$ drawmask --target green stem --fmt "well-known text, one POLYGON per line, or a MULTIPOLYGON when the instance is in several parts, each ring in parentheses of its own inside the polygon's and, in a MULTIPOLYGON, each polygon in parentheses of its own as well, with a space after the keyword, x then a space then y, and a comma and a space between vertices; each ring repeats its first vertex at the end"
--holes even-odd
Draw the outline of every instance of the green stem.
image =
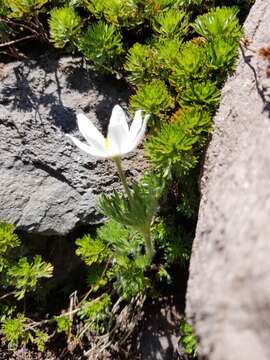
POLYGON ((149 228, 144 234, 146 253, 147 258, 148 256, 149 262, 150 263, 151 263, 153 259, 155 253, 153 243, 151 238, 150 227, 149 228))
MULTIPOLYGON (((130 206, 132 206, 132 198, 130 190, 127 181, 126 177, 123 170, 120 157, 114 157, 113 160, 115 161, 118 173, 129 201, 130 206)), ((151 263, 155 253, 152 240, 151 238, 150 227, 150 223, 149 225, 145 231, 143 231, 143 235, 145 240, 145 245, 146 255, 149 260, 149 263, 151 263)))
POLYGON ((131 202, 131 193, 127 182, 126 177, 123 170, 120 157, 116 157, 112 159, 115 161, 118 173, 122 183, 127 196, 129 201, 131 202))

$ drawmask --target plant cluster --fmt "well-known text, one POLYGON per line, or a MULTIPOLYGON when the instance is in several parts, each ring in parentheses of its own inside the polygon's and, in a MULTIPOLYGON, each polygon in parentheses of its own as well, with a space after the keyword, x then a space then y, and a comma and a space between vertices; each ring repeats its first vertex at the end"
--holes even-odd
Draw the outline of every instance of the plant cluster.
POLYGON ((5 336, 10 347, 16 346, 20 343, 25 345, 30 342, 36 345, 41 351, 49 337, 46 332, 30 324, 32 321, 25 316, 23 309, 26 305, 27 297, 30 293, 37 291, 39 285, 40 279, 52 277, 53 271, 53 266, 48 262, 43 261, 41 256, 37 255, 32 259, 19 255, 17 251, 18 247, 21 251, 21 242, 18 236, 15 232, 15 228, 13 225, 1 222, 0 225, 0 277, 1 284, 0 289, 0 306, 1 312, 0 317, 1 331, 5 336), (12 305, 12 298, 17 300, 17 306, 12 305))
MULTIPOLYGON (((82 259, 87 269, 87 285, 90 289, 81 299, 74 295, 68 311, 49 320, 53 322, 58 332, 66 332, 68 344, 73 344, 89 336, 92 340, 90 352, 95 359, 94 350, 97 343, 103 349, 108 348, 124 325, 122 321, 125 316, 138 313, 147 293, 154 293, 156 283, 172 281, 171 268, 178 263, 184 264, 188 261, 193 233, 189 223, 195 224, 199 197, 197 185, 200 169, 200 162, 212 125, 212 118, 220 97, 220 90, 227 76, 233 71, 237 53, 238 43, 243 34, 238 20, 237 0, 229 4, 225 1, 179 0, 64 0, 59 2, 43 0, 0 0, 0 26, 2 47, 17 55, 15 45, 21 40, 34 39, 50 42, 64 51, 79 52, 94 69, 106 74, 111 73, 125 78, 134 91, 130 99, 130 113, 140 109, 150 115, 149 126, 149 135, 145 143, 145 153, 150 165, 149 172, 138 182, 133 182, 129 187, 124 179, 125 194, 116 191, 100 198, 100 209, 109 219, 107 223, 99 228, 95 236, 88 234, 76 240, 76 254, 82 259), (18 29, 23 29, 22 37, 17 39, 18 29)), ((13 251, 21 245, 12 225, 0 224, 0 269, 3 280, 2 291, 22 302, 28 294, 36 290, 40 279, 52 277, 52 266, 37 255, 31 260, 24 256, 19 256, 13 251)), ((36 323, 29 319, 20 307, 16 310, 3 303, 1 330, 11 345, 33 343, 41 349, 50 336, 41 327, 44 322, 36 323)), ((181 331, 189 353, 194 355, 194 338, 186 324, 181 331)))
POLYGON ((181 342, 183 346, 186 353, 187 354, 193 359, 197 359, 198 352, 197 351, 197 343, 192 327, 189 323, 184 320, 183 320, 180 325, 181 342))

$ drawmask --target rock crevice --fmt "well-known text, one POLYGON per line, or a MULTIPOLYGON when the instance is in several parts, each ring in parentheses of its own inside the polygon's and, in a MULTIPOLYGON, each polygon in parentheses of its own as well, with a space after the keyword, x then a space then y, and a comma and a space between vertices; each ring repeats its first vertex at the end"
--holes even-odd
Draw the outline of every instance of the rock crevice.
MULTIPOLYGON (((270 117, 269 111, 270 95, 270 78, 266 76, 267 60, 243 48, 240 52, 236 73, 228 80, 223 90, 221 105, 215 118, 213 136, 207 151, 201 185, 202 193, 197 229, 191 258, 187 297, 187 315, 192 322, 199 338, 200 353, 209 360, 268 360, 270 356, 270 347, 269 343, 270 329, 269 315, 270 311, 270 243, 269 239, 270 233, 270 117)), ((270 7, 265 0, 257 0, 250 12, 245 24, 245 32, 253 48, 257 49, 270 45, 270 29, 269 25, 270 7)))

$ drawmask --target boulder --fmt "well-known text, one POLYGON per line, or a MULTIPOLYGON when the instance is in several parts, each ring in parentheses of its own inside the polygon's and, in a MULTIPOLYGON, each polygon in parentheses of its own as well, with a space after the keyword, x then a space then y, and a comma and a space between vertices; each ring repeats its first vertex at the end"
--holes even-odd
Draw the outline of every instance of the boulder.
MULTIPOLYGON (((195 241, 193 246, 188 284, 186 311, 188 317, 192 323, 199 340, 199 351, 202 357, 209 360, 270 360, 270 354, 270 219, 270 79, 267 75, 268 61, 252 51, 241 49, 236 74, 227 81, 222 93, 222 101, 214 122, 214 131, 206 155, 201 186, 202 195, 195 241)), ((250 48, 257 49, 270 45, 270 30, 269 26, 270 10, 268 1, 257 0, 250 12, 245 24, 246 37, 251 41, 250 48)))
MULTIPOLYGON (((32 233, 47 235, 65 235, 81 225, 98 223, 103 219, 98 210, 97 205, 99 194, 103 192, 108 193, 119 186, 118 177, 113 163, 108 160, 97 160, 79 150, 65 135, 72 132, 79 137, 76 121, 76 111, 84 111, 88 116, 105 134, 112 108, 117 103, 125 107, 129 95, 126 83, 109 77, 97 77, 93 71, 87 71, 80 58, 68 57, 58 57, 52 52, 47 52, 33 60, 21 61, 0 64, 0 169, 0 219, 14 223, 19 229, 32 233)), ((126 162, 129 176, 137 177, 144 164, 142 153, 138 150, 135 154, 131 154, 126 162)))

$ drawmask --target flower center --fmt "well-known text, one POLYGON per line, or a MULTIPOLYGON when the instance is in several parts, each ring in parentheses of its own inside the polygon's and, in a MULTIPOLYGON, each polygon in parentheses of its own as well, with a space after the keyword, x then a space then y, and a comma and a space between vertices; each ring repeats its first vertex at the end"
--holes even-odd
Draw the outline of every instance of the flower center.
POLYGON ((109 140, 110 139, 106 138, 104 140, 104 145, 106 150, 109 150, 109 140))

